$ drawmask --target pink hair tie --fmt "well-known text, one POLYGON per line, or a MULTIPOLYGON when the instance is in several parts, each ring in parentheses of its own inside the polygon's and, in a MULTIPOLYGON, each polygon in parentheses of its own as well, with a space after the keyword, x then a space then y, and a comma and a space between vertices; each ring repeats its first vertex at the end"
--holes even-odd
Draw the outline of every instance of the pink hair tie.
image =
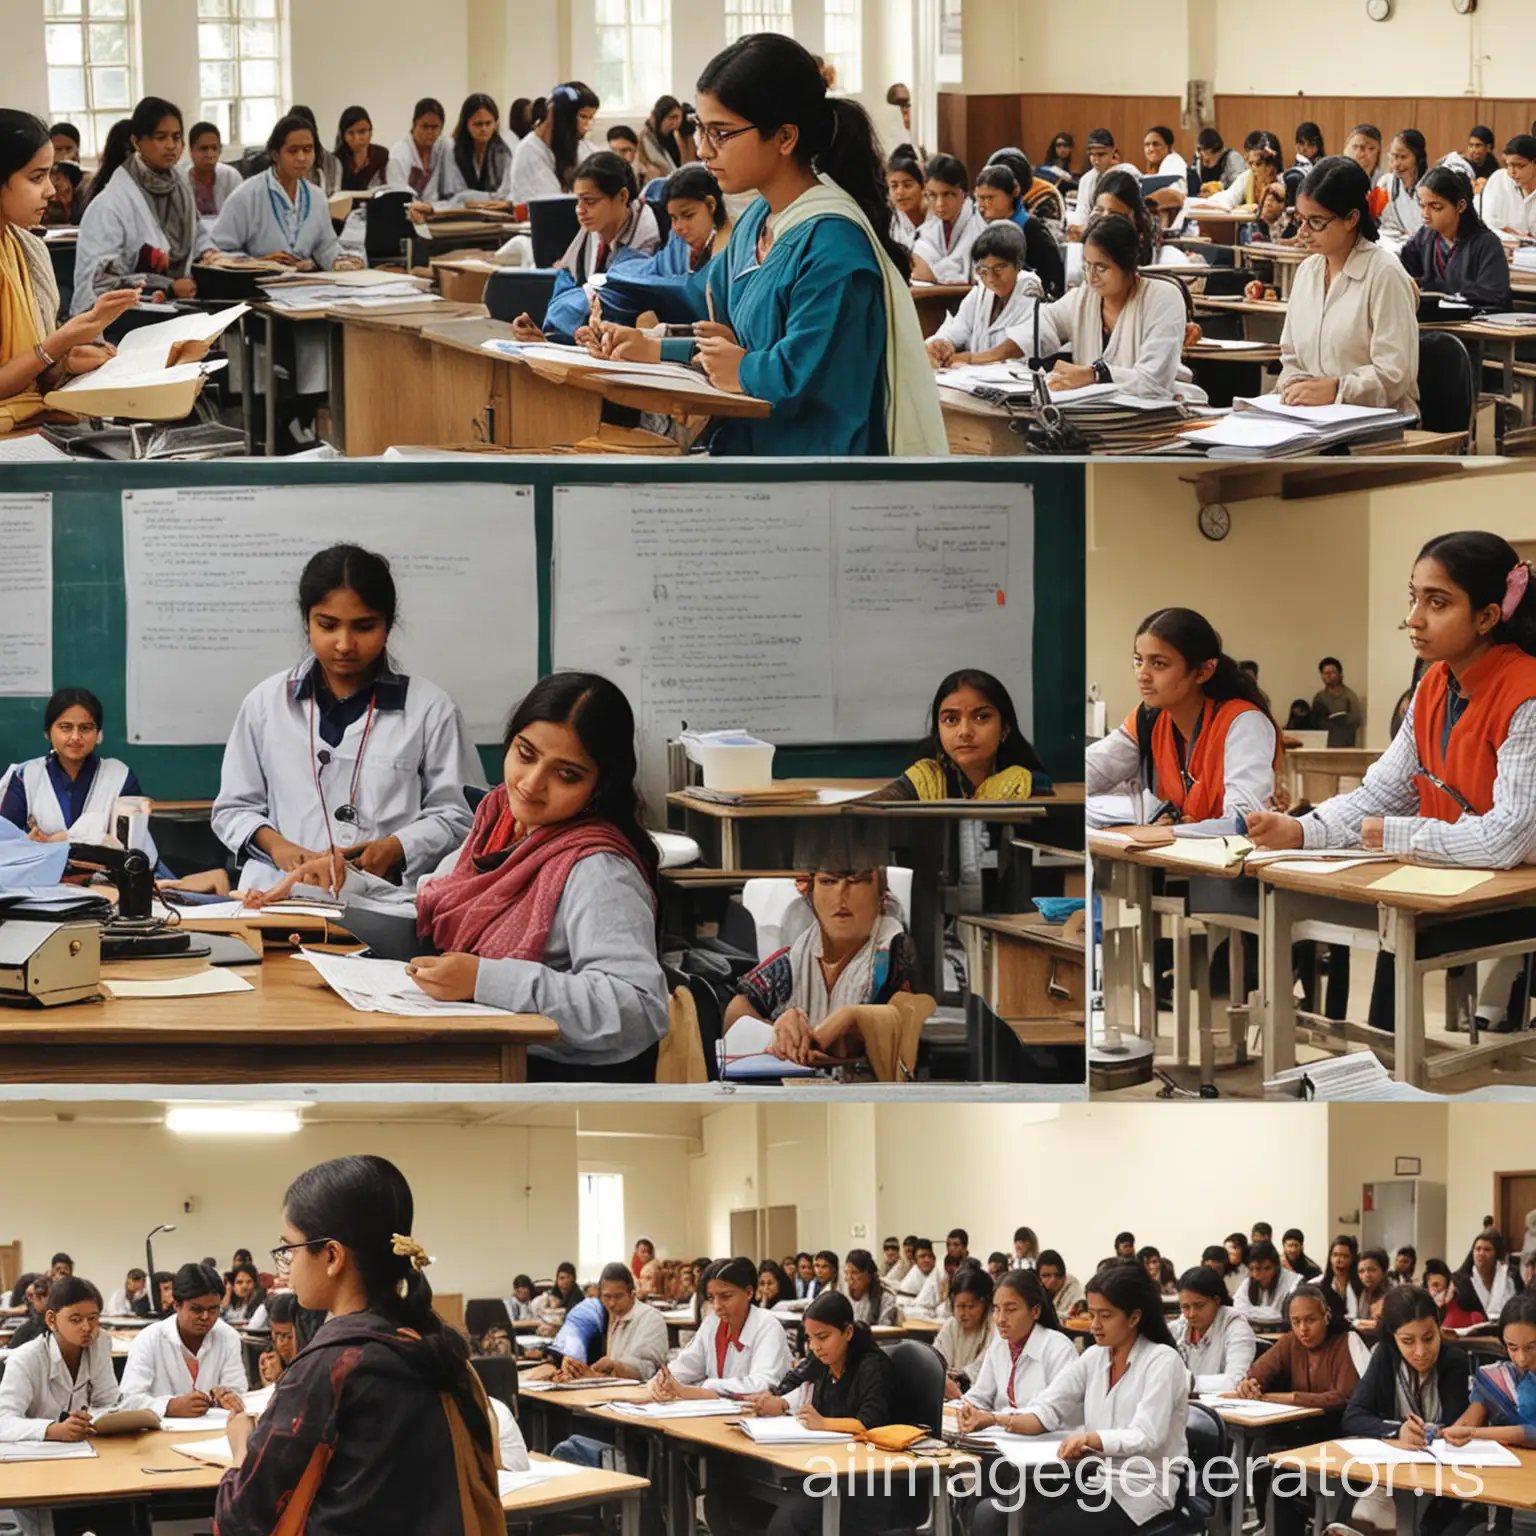
POLYGON ((1506 590, 1501 609, 1503 618, 1506 622, 1513 617, 1525 595, 1531 578, 1531 567, 1528 562, 1520 561, 1510 572, 1507 579, 1506 590))

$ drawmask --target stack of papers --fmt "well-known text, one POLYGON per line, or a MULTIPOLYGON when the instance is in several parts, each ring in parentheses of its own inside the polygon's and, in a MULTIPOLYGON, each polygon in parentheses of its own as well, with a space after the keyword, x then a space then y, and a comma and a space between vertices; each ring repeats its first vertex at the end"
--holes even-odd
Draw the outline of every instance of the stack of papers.
POLYGON ((188 1458, 211 1465, 227 1467, 233 1465, 233 1451, 226 1436, 220 1435, 214 1438, 200 1441, 174 1444, 171 1449, 188 1458))
MULTIPOLYGON (((1477 323, 1502 329, 1530 330, 1536 328, 1536 315, 1529 312, 1507 312, 1495 314, 1486 314, 1478 317, 1477 323)), ((1514 265, 1536 270, 1536 258, 1526 263, 1519 262, 1518 257, 1514 265)))
POLYGON ((522 1471, 498 1470, 498 1494, 503 1499, 513 1494, 524 1491, 556 1479, 579 1474, 582 1469, 577 1464, 554 1460, 537 1459, 532 1461, 529 1469, 522 1471))
POLYGON ((1216 459, 1246 459, 1313 455, 1325 447, 1342 442, 1400 440, 1404 430, 1417 425, 1418 416, 1385 408, 1343 404, 1301 406, 1285 405, 1277 394, 1236 399, 1232 413, 1208 426, 1181 434, 1182 441, 1216 459))
POLYGON ((528 1381, 520 1383, 519 1391, 534 1392, 593 1391, 614 1388, 630 1388, 643 1385, 638 1379, 610 1377, 603 1376, 564 1382, 550 1380, 528 1381))
POLYGON ((507 1017, 505 1011, 471 1002, 440 1002, 427 996, 406 973, 406 962, 321 954, 305 949, 295 957, 308 962, 340 997, 357 1011, 411 1017, 507 1017))
POLYGON ((854 1437, 846 1432, 810 1429, 804 1426, 794 1417, 786 1415, 774 1418, 746 1418, 739 1426, 756 1444, 782 1445, 824 1443, 851 1443, 854 1437))
POLYGON ((184 1433, 193 1432, 207 1434, 211 1432, 221 1432, 226 1428, 229 1416, 226 1410, 212 1407, 199 1417, 162 1418, 160 1427, 164 1432, 184 1433))
POLYGON ((1295 1413, 1297 1409, 1292 1405, 1255 1400, 1251 1401, 1224 1397, 1218 1394, 1202 1394, 1199 1400, 1212 1408, 1220 1415, 1231 1415, 1250 1420, 1259 1420, 1285 1417, 1295 1413))
POLYGON ((991 1446, 1005 1460, 1019 1467, 1050 1465, 1061 1461, 1060 1450, 1065 1437, 1020 1436, 993 1427, 963 1438, 968 1441, 991 1446))
POLYGON ((605 1405, 606 1410, 634 1417, 657 1420, 711 1417, 742 1414, 744 1410, 741 1403, 732 1399, 719 1398, 715 1399, 688 1399, 675 1402, 651 1403, 617 1402, 605 1405))

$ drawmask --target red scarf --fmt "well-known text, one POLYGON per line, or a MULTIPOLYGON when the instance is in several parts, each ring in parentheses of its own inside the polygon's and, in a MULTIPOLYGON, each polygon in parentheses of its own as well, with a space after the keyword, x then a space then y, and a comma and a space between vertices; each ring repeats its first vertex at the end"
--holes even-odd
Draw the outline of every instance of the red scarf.
POLYGON ((474 860, 500 854, 514 834, 506 787, 501 783, 481 802, 470 834, 451 873, 424 885, 418 895, 418 933, 443 953, 472 953, 486 959, 520 959, 542 961, 557 907, 572 870, 579 861, 595 853, 618 853, 644 872, 634 849, 610 822, 580 819, 534 830, 493 869, 480 871, 474 860))
POLYGON ((719 1322, 715 1338, 715 1350, 717 1370, 716 1375, 717 1379, 725 1379, 726 1369, 726 1361, 728 1350, 734 1346, 739 1352, 742 1347, 740 1337, 732 1338, 727 1322, 722 1318, 719 1322))

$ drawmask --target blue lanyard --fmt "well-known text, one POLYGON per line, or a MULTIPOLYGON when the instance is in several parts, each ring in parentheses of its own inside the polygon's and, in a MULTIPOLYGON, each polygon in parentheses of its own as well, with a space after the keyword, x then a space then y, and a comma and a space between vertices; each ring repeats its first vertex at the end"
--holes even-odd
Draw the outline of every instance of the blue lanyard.
POLYGON ((285 198, 280 195, 275 175, 268 185, 269 202, 284 231, 290 229, 290 220, 296 215, 297 222, 291 225, 293 242, 297 242, 298 234, 308 220, 311 205, 308 182, 302 179, 298 183, 298 197, 293 205, 288 204, 285 198))

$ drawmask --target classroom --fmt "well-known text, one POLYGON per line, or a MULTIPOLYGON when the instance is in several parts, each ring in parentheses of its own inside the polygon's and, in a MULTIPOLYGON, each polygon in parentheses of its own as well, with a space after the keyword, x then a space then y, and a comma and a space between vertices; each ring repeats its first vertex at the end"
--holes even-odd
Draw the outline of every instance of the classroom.
MULTIPOLYGON (((1526 588, 1535 531, 1528 469, 1466 462, 1442 466, 1232 466, 1190 477, 1171 467, 1089 468, 1087 822, 1102 940, 1095 973, 1105 998, 1089 1044, 1094 1089, 1127 1096, 1354 1097, 1509 1091, 1536 1081, 1529 1046, 1532 884, 1528 813, 1517 808, 1521 730, 1467 710, 1503 666, 1522 677, 1528 665, 1526 588), (1437 702, 1449 686, 1456 709, 1437 702)), ((1512 713, 1524 708, 1518 685, 1508 697, 1512 713)))
POLYGON ((680 483, 648 463, 624 481, 562 460, 562 467, 297 464, 268 475, 211 464, 153 472, 96 466, 18 468, 0 500, 0 533, 29 598, 0 612, 0 923, 17 969, 0 1012, 0 1077, 9 1082, 405 1081, 584 1082, 778 1090, 784 1085, 1017 1083, 1043 1097, 1083 1094, 1086 1009, 1082 784, 1082 472, 1048 464, 1026 481, 984 463, 941 479, 928 466, 892 466, 879 481, 817 465, 717 469, 680 483))
MULTIPOLYGON (((1535 1335, 1536 1183, 1519 1152, 1526 1112, 1509 1105, 1120 1105, 670 1104, 307 1103, 266 1097, 209 1104, 143 1099, 8 1102, 0 1114, 0 1153, 41 1160, 49 1175, 8 1192, 0 1239, 0 1505, 24 1525, 52 1508, 56 1531, 162 1530, 243 1529, 272 1491, 265 1417, 303 1403, 362 1301, 386 1316, 414 1308, 481 1387, 469 1403, 499 1431, 486 1472, 510 1524, 554 1533, 559 1513, 604 1511, 598 1531, 726 1532, 827 1530, 1008 1529, 1009 1493, 1033 1449, 1061 1470, 1074 1431, 1143 1444, 1207 1470, 1221 1456, 1243 1473, 1201 1520, 1301 1532, 1314 1496, 1357 1531, 1393 1527, 1393 1504, 1433 1481, 1391 1454, 1430 1438, 1479 1485, 1430 1508, 1467 1531, 1502 1507, 1528 1508, 1531 1462, 1504 1396, 1535 1335), (1008 1147, 1021 1166, 1072 1167, 1074 1180, 982 1181, 928 1152, 936 1140, 1008 1147), (928 1479, 879 1493, 835 1438, 890 1425, 912 1428, 864 1455, 923 1467, 928 1479), (52 1349, 102 1367, 89 1412, 59 1384, 36 1381, 33 1357, 52 1349), (86 1218, 55 1189, 88 1185, 105 1157, 150 1171, 86 1218), (1142 1386, 1123 1414, 1082 1387, 1095 1362, 1126 1355, 1142 1386), (1391 1380, 1409 1357, 1438 1392, 1415 1429, 1393 1412, 1391 1380), (1271 1139, 1278 1114, 1288 1125, 1286 1158, 1210 1159, 1205 1149, 1271 1139), (1348 1435, 1356 1493, 1342 1509, 1327 1483, 1348 1435), (369 1268, 373 1242, 407 1279, 381 1301, 369 1268), (377 1229, 370 1180, 387 1185, 400 1234, 377 1229), (74 1435, 104 1408, 131 1422, 74 1435), (174 1329, 196 1378, 158 1342, 174 1329), (835 1501, 807 1493, 819 1469, 823 1489, 844 1475, 835 1501), (350 1218, 333 1205, 343 1189, 358 1201, 350 1218), (1178 1175, 1198 1166, 1199 1201, 1178 1175), (337 1274, 360 1289, 336 1302, 337 1274), (1115 1196, 1085 1203, 1083 1183, 1115 1196)), ((376 1461, 431 1483, 442 1454, 420 1417, 380 1424, 376 1461)), ((1114 1471, 1109 1530, 1135 1506, 1130 1483, 1114 1471)))
POLYGON ((1170 10, 1116 5, 1118 58, 1109 63, 1067 44, 1043 0, 659 0, 640 8, 573 0, 535 18, 520 0, 445 0, 426 29, 396 0, 359 39, 319 0, 73 0, 10 19, 0 74, 0 217, 14 317, 0 333, 0 459, 508 453, 872 457, 1159 454, 1187 458, 1520 454, 1536 433, 1536 101, 1522 96, 1520 0, 1466 0, 1435 15, 1377 0, 1351 12, 1314 0, 1258 62, 1240 0, 1182 0, 1170 10), (1325 304, 1332 278, 1348 270, 1351 303, 1325 304))

